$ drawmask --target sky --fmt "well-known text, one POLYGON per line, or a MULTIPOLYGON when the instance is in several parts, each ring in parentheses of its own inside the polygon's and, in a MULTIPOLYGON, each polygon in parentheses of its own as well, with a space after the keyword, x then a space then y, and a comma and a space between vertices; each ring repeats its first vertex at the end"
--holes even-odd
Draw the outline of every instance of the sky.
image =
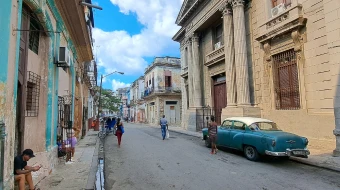
POLYGON ((101 6, 104 10, 98 10, 94 9, 94 27, 93 31, 94 45, 94 54, 97 59, 98 69, 98 85, 100 85, 100 75, 105 75, 115 71, 124 72, 124 75, 116 74, 111 75, 103 79, 103 88, 115 90, 119 88, 128 86, 139 77, 143 75, 146 67, 151 63, 155 57, 165 56, 180 57, 179 43, 172 41, 172 38, 180 28, 175 22, 183 0, 93 0, 92 3, 101 6))

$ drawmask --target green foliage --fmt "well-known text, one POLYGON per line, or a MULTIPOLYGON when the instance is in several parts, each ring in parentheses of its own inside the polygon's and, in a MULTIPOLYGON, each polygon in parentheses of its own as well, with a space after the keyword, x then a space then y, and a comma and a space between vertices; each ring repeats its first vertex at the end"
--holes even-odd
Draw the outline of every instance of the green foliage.
POLYGON ((109 89, 102 89, 101 102, 101 108, 103 109, 107 109, 114 112, 119 111, 119 109, 120 99, 114 95, 113 91, 109 89))

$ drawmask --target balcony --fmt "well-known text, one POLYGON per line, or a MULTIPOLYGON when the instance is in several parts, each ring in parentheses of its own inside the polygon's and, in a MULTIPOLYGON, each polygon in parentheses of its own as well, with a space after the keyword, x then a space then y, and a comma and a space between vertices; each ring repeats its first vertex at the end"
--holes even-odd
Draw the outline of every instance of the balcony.
POLYGON ((91 38, 89 34, 88 26, 86 23, 85 11, 83 6, 79 4, 79 0, 59 0, 57 1, 48 1, 51 2, 55 2, 56 6, 62 17, 68 30, 76 49, 78 56, 79 62, 84 62, 93 60, 93 54, 92 49, 91 38))
POLYGON ((181 77, 185 78, 188 77, 188 66, 186 66, 183 68, 182 69, 181 77))
POLYGON ((160 95, 180 95, 181 93, 181 88, 179 87, 160 87, 156 88, 152 88, 145 90, 144 94, 144 98, 160 95))
POLYGON ((225 59, 225 57, 224 46, 221 46, 221 47, 213 51, 207 55, 206 56, 206 60, 204 65, 210 67, 216 63, 221 61, 225 59))
POLYGON ((302 5, 300 4, 293 4, 292 7, 285 10, 283 12, 276 16, 268 20, 259 27, 259 31, 255 36, 256 40, 262 43, 284 33, 298 29, 304 26, 306 22, 306 18, 303 17, 303 12, 302 5))

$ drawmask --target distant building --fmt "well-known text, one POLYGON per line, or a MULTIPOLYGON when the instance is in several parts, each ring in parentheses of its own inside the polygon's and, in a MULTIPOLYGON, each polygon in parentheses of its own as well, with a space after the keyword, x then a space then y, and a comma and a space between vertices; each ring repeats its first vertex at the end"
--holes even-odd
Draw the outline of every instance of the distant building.
POLYGON ((148 123, 157 125, 162 115, 165 115, 170 125, 181 125, 181 76, 180 78, 181 71, 181 62, 179 58, 167 57, 157 57, 150 66, 145 69, 144 84, 145 89, 144 92, 144 98, 146 105, 146 119, 148 123))
POLYGON ((140 77, 132 83, 131 87, 130 98, 131 98, 130 103, 131 107, 130 108, 130 115, 132 119, 133 122, 141 123, 145 122, 145 110, 144 91, 144 76, 142 76, 140 77))

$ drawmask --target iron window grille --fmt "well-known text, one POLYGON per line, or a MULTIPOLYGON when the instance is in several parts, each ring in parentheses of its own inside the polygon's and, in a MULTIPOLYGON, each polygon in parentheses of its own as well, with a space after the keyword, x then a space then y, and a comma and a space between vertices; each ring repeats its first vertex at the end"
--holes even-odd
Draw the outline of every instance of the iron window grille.
POLYGON ((41 77, 33 72, 29 71, 28 74, 27 88, 26 91, 27 92, 26 97, 26 117, 34 117, 38 116, 39 110, 39 103, 40 89, 40 85, 41 77))
POLYGON ((276 109, 281 110, 296 110, 300 109, 300 95, 299 82, 296 55, 295 51, 293 49, 274 55, 273 58, 273 73, 274 83, 275 99, 276 109))

